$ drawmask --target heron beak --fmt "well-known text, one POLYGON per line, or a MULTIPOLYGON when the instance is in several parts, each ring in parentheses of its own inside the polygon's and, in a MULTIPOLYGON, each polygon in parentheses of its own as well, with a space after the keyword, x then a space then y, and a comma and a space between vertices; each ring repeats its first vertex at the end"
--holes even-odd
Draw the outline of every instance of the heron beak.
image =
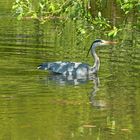
POLYGON ((107 41, 103 41, 103 45, 113 45, 117 44, 117 42, 107 41))

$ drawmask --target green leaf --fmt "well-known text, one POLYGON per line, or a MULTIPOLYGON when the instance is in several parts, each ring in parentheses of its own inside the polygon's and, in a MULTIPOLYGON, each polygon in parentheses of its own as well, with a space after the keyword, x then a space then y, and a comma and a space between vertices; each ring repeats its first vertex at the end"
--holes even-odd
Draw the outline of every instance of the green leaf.
POLYGON ((108 33, 108 37, 109 36, 115 37, 117 34, 119 30, 118 28, 114 26, 112 30, 108 33))
POLYGON ((40 8, 43 9, 44 7, 45 6, 41 3, 39 3, 40 8))
POLYGON ((49 10, 50 8, 53 13, 55 11, 55 7, 53 3, 51 3, 49 7, 49 10))
POLYGON ((21 0, 16 0, 16 3, 19 3, 20 1, 21 0))
POLYGON ((33 13, 31 17, 35 19, 37 18, 37 14, 35 13, 33 13))
POLYGON ((24 15, 20 14, 17 16, 17 20, 21 20, 23 16, 24 15))
POLYGON ((13 11, 14 10, 18 8, 18 4, 16 4, 12 6, 13 11))

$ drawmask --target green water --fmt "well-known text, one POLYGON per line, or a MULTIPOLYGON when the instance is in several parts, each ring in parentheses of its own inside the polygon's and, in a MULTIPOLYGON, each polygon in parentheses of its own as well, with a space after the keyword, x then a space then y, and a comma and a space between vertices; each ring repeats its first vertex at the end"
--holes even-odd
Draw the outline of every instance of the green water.
POLYGON ((47 72, 37 70, 38 65, 43 62, 60 60, 67 61, 80 61, 88 63, 92 65, 93 61, 91 56, 87 58, 86 57, 87 50, 94 39, 100 37, 107 39, 101 34, 93 33, 93 35, 77 43, 77 35, 75 31, 75 24, 70 22, 62 28, 55 25, 62 24, 57 21, 51 21, 41 25, 36 21, 27 20, 21 21, 17 21, 10 16, 10 3, 3 0, 0 3, 1 14, 0 12, 0 140, 68 140, 70 139, 75 140, 129 140, 139 140, 140 136, 140 77, 140 40, 138 34, 138 30, 130 30, 118 38, 119 45, 115 46, 110 46, 103 48, 99 48, 97 52, 101 60, 101 66, 98 74, 93 80, 73 81, 68 81, 64 77, 51 75, 47 72), (121 38, 127 38, 124 40, 121 38))

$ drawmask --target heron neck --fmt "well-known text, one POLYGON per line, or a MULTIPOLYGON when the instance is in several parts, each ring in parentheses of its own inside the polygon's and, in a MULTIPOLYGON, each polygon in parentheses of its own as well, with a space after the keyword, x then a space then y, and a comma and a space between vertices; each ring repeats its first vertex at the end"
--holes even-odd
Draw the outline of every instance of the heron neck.
POLYGON ((94 58, 94 63, 93 67, 95 71, 98 71, 100 66, 100 62, 99 58, 96 53, 95 51, 95 47, 92 47, 91 52, 91 53, 94 58))

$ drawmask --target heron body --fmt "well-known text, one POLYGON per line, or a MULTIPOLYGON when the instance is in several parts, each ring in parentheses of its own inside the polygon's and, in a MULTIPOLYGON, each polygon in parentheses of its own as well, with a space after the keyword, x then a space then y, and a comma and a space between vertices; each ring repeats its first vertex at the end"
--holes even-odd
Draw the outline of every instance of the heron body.
POLYGON ((100 66, 100 62, 99 58, 96 53, 95 50, 97 46, 104 46, 110 44, 114 44, 114 42, 106 41, 98 39, 99 40, 95 40, 92 44, 88 52, 88 54, 90 50, 91 52, 91 53, 94 58, 94 64, 95 65, 91 66, 85 63, 77 62, 63 62, 59 61, 53 62, 47 62, 42 64, 38 66, 38 69, 44 70, 48 70, 54 73, 59 74, 65 75, 82 76, 86 76, 94 73, 98 73, 96 72, 98 71, 100 66))
POLYGON ((44 63, 38 66, 38 68, 44 70, 48 70, 55 73, 66 75, 82 75, 80 76, 84 75, 83 76, 88 74, 93 73, 95 72, 95 68, 93 72, 92 68, 93 67, 91 67, 87 64, 86 63, 74 62, 67 62, 55 61, 57 62, 52 62, 44 63))

